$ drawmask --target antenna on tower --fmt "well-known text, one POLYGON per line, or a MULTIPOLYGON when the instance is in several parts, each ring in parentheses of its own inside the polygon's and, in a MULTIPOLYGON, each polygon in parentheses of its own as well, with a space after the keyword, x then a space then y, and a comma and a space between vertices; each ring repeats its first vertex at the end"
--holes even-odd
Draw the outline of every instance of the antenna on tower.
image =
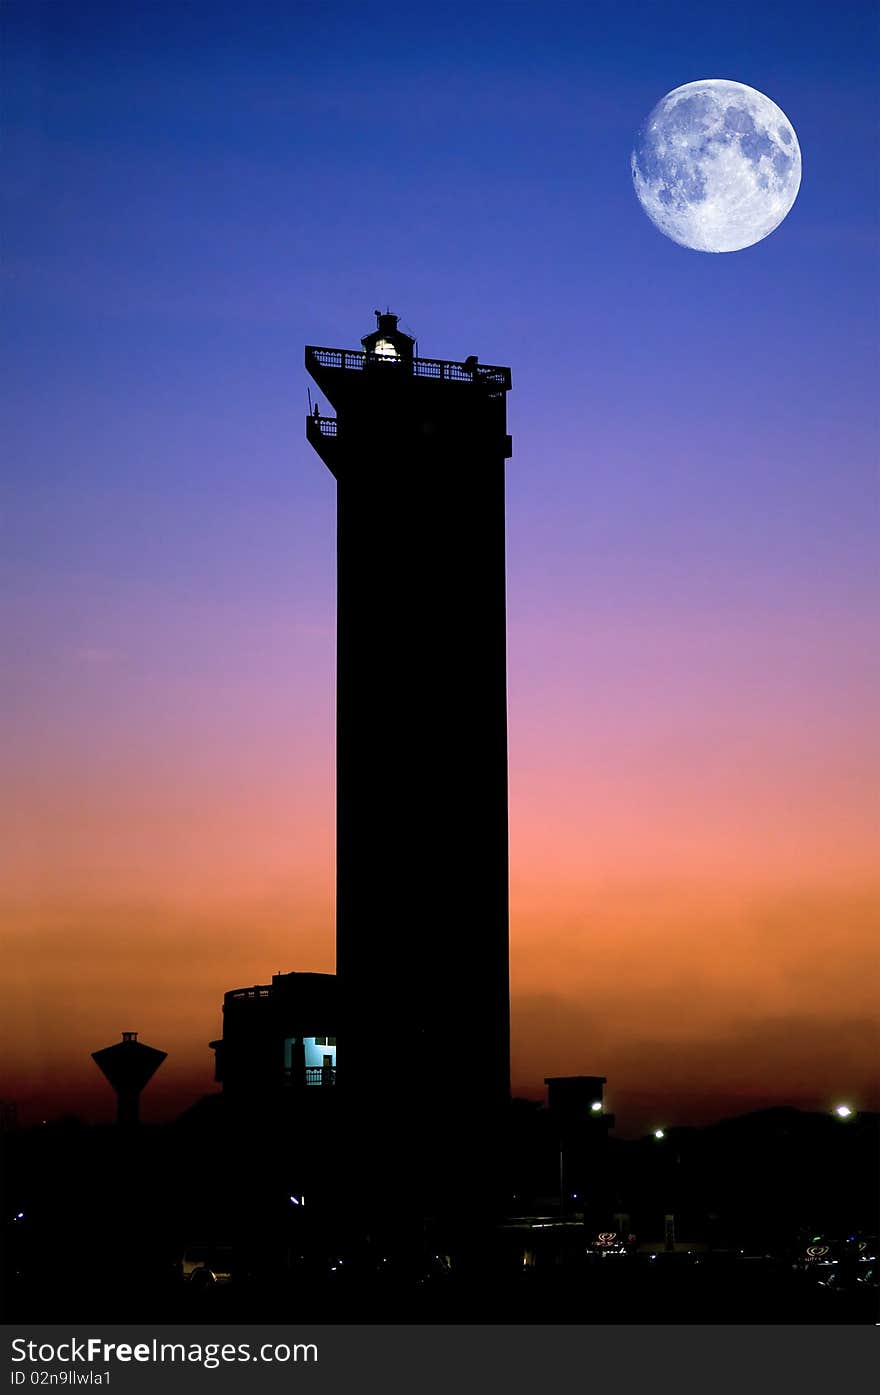
POLYGON ((313 411, 310 390, 311 389, 307 386, 308 401, 309 407, 309 414, 311 417, 313 411))
POLYGON ((410 324, 407 323, 402 325, 403 330, 414 342, 414 356, 419 357, 419 347, 417 334, 410 324))

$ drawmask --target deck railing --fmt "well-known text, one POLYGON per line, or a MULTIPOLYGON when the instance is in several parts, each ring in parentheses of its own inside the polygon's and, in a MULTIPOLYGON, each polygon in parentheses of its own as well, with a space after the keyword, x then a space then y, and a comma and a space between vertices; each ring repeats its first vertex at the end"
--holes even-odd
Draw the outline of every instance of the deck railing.
POLYGON ((445 381, 468 383, 482 383, 507 391, 511 386, 510 368, 477 363, 472 365, 459 362, 419 358, 411 359, 392 357, 359 351, 307 346, 306 351, 306 367, 313 365, 362 372, 366 367, 384 372, 407 372, 416 377, 445 381))
POLYGON ((305 1085, 329 1087, 335 1085, 335 1068, 328 1066, 305 1066, 305 1085))
POLYGON ((332 438, 337 436, 337 419, 330 417, 316 417, 313 413, 308 416, 307 421, 311 430, 324 437, 332 438))

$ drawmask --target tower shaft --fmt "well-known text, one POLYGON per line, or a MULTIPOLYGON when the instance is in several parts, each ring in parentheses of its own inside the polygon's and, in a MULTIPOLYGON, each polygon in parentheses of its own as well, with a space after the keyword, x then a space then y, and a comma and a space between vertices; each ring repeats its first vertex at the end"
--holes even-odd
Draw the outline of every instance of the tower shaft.
POLYGON ((308 434, 338 480, 337 790, 337 970, 340 992, 339 1087, 364 1122, 365 1146, 400 1188, 433 1180, 459 1194, 489 1156, 509 1093, 509 970, 504 467, 511 449, 504 416, 509 370, 307 349, 307 367, 337 411, 335 422, 310 418, 308 434))

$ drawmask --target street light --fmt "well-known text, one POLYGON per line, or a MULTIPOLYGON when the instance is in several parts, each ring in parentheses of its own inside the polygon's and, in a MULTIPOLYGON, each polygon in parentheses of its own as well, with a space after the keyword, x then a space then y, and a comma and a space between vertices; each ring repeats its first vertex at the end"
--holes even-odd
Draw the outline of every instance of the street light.
POLYGON ((665 1136, 665 1131, 659 1128, 654 1130, 653 1137, 658 1140, 662 1140, 665 1136))
POLYGON ((834 1114, 841 1119, 847 1119, 851 1117, 853 1113, 851 1107, 846 1104, 840 1104, 834 1108, 834 1114))
POLYGON ((594 1101, 590 1106, 592 1113, 599 1113, 602 1109, 602 1105, 601 1101, 594 1101))

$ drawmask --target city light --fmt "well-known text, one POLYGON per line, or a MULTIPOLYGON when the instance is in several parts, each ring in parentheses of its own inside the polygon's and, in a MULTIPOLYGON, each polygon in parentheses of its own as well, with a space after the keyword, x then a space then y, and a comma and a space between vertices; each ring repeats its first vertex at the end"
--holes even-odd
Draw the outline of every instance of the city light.
POLYGON ((834 1112, 837 1117, 841 1119, 846 1119, 852 1116, 853 1111, 847 1104, 841 1104, 835 1107, 834 1112))
POLYGON ((665 1136, 665 1131, 659 1128, 654 1131, 653 1135, 656 1140, 662 1140, 665 1136))

